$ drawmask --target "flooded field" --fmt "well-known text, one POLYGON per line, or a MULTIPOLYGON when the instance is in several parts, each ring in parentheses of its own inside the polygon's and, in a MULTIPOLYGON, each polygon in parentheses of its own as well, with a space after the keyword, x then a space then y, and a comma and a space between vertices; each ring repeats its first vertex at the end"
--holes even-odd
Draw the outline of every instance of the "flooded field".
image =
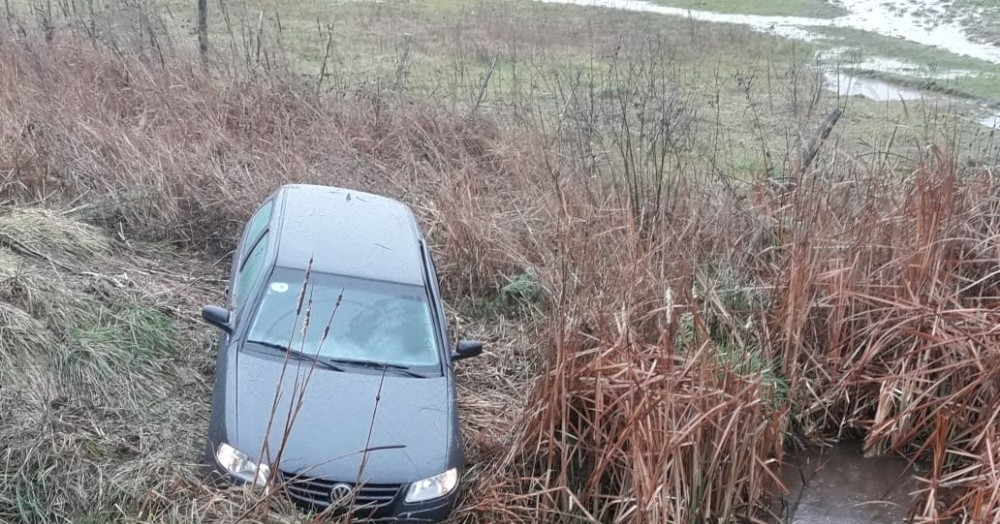
POLYGON ((946 2, 938 0, 882 0, 878 2, 867 0, 838 0, 837 4, 845 8, 850 14, 834 18, 818 18, 791 16, 772 16, 723 13, 670 7, 643 0, 538 0, 544 2, 621 9, 687 17, 703 21, 744 25, 760 31, 780 36, 810 40, 817 36, 810 28, 845 28, 871 32, 945 50, 960 55, 1000 64, 1000 47, 976 41, 969 37, 963 27, 956 21, 942 21, 935 14, 944 12, 946 2))
MULTIPOLYGON (((823 30, 850 30, 909 42, 998 66, 993 74, 1000 73, 1000 47, 983 42, 969 35, 962 20, 977 13, 958 11, 948 2, 940 0, 837 0, 833 3, 845 9, 848 14, 832 18, 820 18, 793 16, 769 16, 684 9, 641 0, 537 0, 542 2, 621 9, 684 17, 701 21, 748 26, 757 31, 781 37, 807 41, 830 40, 823 30)), ((983 71, 957 70, 941 70, 890 56, 869 56, 881 50, 854 46, 847 40, 843 45, 819 51, 816 58, 817 67, 822 69, 827 89, 842 96, 859 96, 882 102, 925 99, 946 100, 965 110, 972 119, 985 125, 994 121, 995 111, 984 107, 999 105, 997 100, 969 102, 933 89, 918 89, 883 78, 873 78, 883 74, 917 81, 943 81, 961 78, 977 78, 983 71), (856 60, 847 60, 840 58, 854 50, 867 56, 856 60)))

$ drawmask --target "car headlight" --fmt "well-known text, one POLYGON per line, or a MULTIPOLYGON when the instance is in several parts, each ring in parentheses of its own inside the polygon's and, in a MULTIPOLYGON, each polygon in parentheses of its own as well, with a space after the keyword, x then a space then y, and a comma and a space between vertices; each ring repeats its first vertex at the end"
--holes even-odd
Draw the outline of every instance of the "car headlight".
POLYGON ((446 472, 412 483, 407 492, 405 499, 406 503, 420 502, 444 496, 452 492, 458 484, 458 472, 456 468, 452 468, 446 472))
POLYGON ((238 478, 247 482, 251 482, 259 486, 266 486, 270 475, 270 467, 266 464, 259 464, 251 460, 247 455, 226 443, 222 443, 217 447, 216 458, 219 464, 229 473, 238 478))

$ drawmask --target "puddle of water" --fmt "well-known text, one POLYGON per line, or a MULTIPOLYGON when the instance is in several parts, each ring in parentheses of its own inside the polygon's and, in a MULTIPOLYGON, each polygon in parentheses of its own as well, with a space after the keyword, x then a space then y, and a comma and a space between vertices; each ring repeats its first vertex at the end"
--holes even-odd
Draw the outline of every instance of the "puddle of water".
POLYGON ((820 65, 848 67, 856 69, 896 74, 902 76, 947 80, 968 76, 975 75, 973 71, 956 69, 948 70, 939 70, 923 66, 909 61, 877 56, 867 57, 861 60, 851 54, 857 52, 857 49, 848 47, 839 47, 830 49, 817 51, 816 60, 820 65))
POLYGON ((905 74, 911 74, 918 73, 921 67, 914 63, 890 58, 878 57, 869 57, 851 66, 861 69, 864 69, 887 72, 905 74))
POLYGON ((891 83, 875 79, 863 78, 827 70, 824 74, 826 88, 837 93, 841 96, 861 96, 877 101, 893 101, 922 99, 926 96, 919 91, 902 87, 891 83))
POLYGON ((912 495, 919 486, 906 460, 895 458, 864 458, 861 453, 861 444, 856 442, 839 444, 823 452, 804 452, 788 457, 782 475, 791 493, 783 497, 787 506, 786 521, 795 524, 902 524, 916 498, 912 495))
MULTIPOLYGON (((665 6, 642 0, 535 0, 540 2, 595 7, 612 8, 685 17, 701 21, 744 25, 761 32, 794 39, 811 40, 818 36, 809 29, 820 27, 851 28, 902 39, 995 63, 1000 65, 1000 46, 972 41, 958 21, 941 21, 940 15, 949 9, 949 0, 837 0, 838 4, 848 11, 847 15, 829 19, 789 16, 772 16, 720 13, 665 6)), ((880 80, 864 78, 831 71, 825 71, 826 88, 843 96, 861 96, 877 101, 917 100, 926 96, 919 91, 880 80)), ((899 74, 905 76, 941 79, 953 79, 974 73, 960 70, 932 71, 910 62, 888 58, 871 57, 849 65, 856 68, 899 74)), ((816 58, 821 62, 837 59, 851 48, 837 48, 824 52, 816 58)), ((988 127, 996 127, 991 117, 979 122, 988 127)))
POLYGON ((967 35, 965 29, 956 21, 942 22, 940 15, 950 9, 954 9, 947 0, 838 0, 839 4, 851 13, 836 20, 836 26, 863 30, 886 36, 901 38, 917 43, 946 50, 956 54, 976 58, 1000 65, 1000 47, 974 41, 967 35))
POLYGON ((748 26, 758 31, 785 37, 807 40, 815 39, 817 35, 809 31, 809 27, 828 27, 856 29, 907 40, 924 45, 944 49, 953 53, 1000 64, 1000 47, 974 41, 967 36, 963 27, 956 22, 936 22, 932 14, 944 12, 946 0, 838 0, 839 4, 850 12, 845 16, 829 19, 789 16, 770 16, 721 13, 664 6, 641 0, 536 0, 540 2, 611 8, 686 17, 702 21, 737 24, 748 26))
POLYGON ((1000 114, 994 114, 981 119, 979 123, 984 126, 991 129, 1000 129, 1000 114))
POLYGON ((951 70, 947 71, 944 71, 932 73, 925 75, 931 78, 945 80, 952 80, 964 77, 977 76, 979 75, 972 71, 966 70, 951 70))
POLYGON ((816 34, 810 32, 804 27, 830 25, 831 19, 825 19, 790 16, 771 16, 722 13, 665 6, 642 0, 537 0, 544 3, 572 4, 582 6, 611 8, 685 17, 700 21, 746 25, 758 31, 794 39, 811 40, 818 38, 816 34))

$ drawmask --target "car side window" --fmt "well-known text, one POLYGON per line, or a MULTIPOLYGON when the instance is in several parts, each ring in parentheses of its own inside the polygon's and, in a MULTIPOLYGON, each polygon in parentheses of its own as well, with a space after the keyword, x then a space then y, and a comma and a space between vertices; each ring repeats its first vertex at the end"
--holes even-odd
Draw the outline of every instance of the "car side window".
POLYGON ((445 328, 445 339, 443 342, 446 349, 452 343, 448 339, 449 332, 447 316, 443 306, 440 293, 438 276, 431 251, 425 240, 421 240, 422 250, 428 266, 430 285, 433 292, 434 307, 436 308, 436 315, 445 328))
POLYGON ((258 280, 263 269, 264 265, 268 242, 268 235, 265 233, 254 246, 243 262, 237 278, 236 301, 236 306, 239 310, 244 306, 250 293, 251 293, 253 284, 258 280))
POLYGON ((270 221, 272 206, 272 201, 268 201, 256 212, 247 225, 244 242, 253 243, 270 221))
MULTIPOLYGON (((256 280, 255 276, 259 269, 252 271, 244 277, 244 267, 248 264, 251 253, 238 258, 240 252, 238 249, 234 264, 233 278, 236 283, 236 288, 228 288, 230 304, 234 304, 238 308, 243 305, 250 286, 256 280)), ((257 210, 245 226, 243 237, 240 243, 239 250, 254 246, 266 230, 272 216, 273 200, 268 200, 257 210)), ((263 241, 265 247, 255 255, 261 260, 266 249, 266 241, 263 241)), ((260 264, 260 260, 255 260, 255 264, 260 264)))

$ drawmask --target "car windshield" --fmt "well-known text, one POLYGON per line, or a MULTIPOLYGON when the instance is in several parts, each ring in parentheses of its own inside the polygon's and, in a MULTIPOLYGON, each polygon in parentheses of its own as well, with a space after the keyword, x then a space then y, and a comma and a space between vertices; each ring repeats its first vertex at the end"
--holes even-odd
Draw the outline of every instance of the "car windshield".
POLYGON ((312 356, 341 361, 376 362, 393 366, 418 367, 437 367, 440 361, 437 340, 429 302, 424 287, 312 273, 307 283, 304 271, 276 268, 267 286, 265 294, 254 315, 247 341, 286 348, 312 356), (303 298, 301 312, 296 312, 300 294, 303 298))

